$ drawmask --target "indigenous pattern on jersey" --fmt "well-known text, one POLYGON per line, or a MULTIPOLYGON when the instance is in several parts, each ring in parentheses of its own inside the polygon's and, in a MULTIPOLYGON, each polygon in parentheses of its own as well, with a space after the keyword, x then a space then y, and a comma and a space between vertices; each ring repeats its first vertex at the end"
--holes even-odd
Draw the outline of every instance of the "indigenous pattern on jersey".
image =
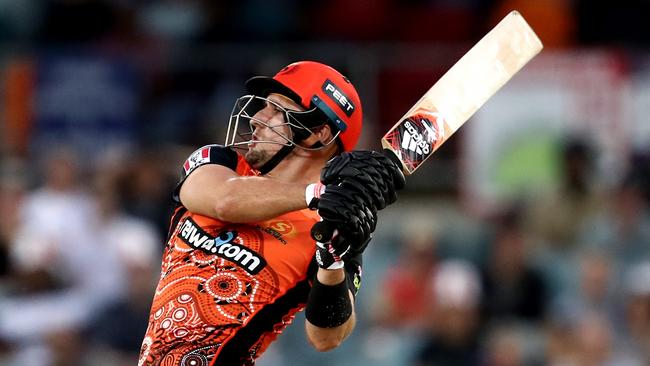
MULTIPOLYGON (((225 365, 253 365, 254 361, 294 318, 295 313, 304 307, 310 288, 310 283, 317 269, 314 262, 315 244, 309 233, 312 226, 319 218, 315 211, 305 210, 292 212, 267 221, 250 224, 232 224, 189 212, 180 203, 178 192, 186 177, 203 164, 218 164, 232 169, 242 176, 256 174, 242 158, 231 150, 217 145, 210 145, 197 150, 183 165, 181 180, 174 193, 174 198, 179 204, 173 215, 167 244, 163 257, 160 280, 155 292, 147 330, 140 353, 139 365, 190 366, 225 365)), ((357 289, 361 269, 360 259, 346 262, 349 279, 357 289)))

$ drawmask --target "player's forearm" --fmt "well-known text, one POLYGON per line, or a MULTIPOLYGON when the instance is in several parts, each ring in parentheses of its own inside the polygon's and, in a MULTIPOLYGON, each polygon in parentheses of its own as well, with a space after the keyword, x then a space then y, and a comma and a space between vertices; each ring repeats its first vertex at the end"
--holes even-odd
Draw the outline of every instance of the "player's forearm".
POLYGON ((317 350, 320 352, 325 352, 337 348, 352 332, 356 323, 356 318, 354 312, 345 323, 335 328, 321 328, 314 325, 307 321, 305 321, 306 332, 309 343, 317 350))
POLYGON ((298 183, 287 183, 263 177, 241 177, 231 171, 215 165, 201 167, 187 178, 180 191, 180 199, 182 203, 189 211, 228 222, 243 223, 267 220, 289 212, 306 208, 305 193, 305 185, 298 183))
MULTIPOLYGON (((352 313, 348 319, 342 324, 338 326, 329 328, 316 326, 307 319, 305 323, 307 337, 310 344, 319 351, 324 352, 338 347, 342 342, 346 338, 350 335, 356 323, 356 319, 354 309, 354 299, 352 293, 347 291, 352 307, 352 313)), ((320 283, 327 286, 335 286, 341 284, 345 279, 345 274, 344 269, 328 270, 320 268, 317 274, 317 278, 320 283)))
POLYGON ((215 217, 223 221, 241 223, 261 221, 273 218, 289 212, 307 208, 305 197, 305 185, 301 184, 281 182, 263 177, 235 177, 225 181, 220 189, 220 197, 214 201, 213 209, 215 217))

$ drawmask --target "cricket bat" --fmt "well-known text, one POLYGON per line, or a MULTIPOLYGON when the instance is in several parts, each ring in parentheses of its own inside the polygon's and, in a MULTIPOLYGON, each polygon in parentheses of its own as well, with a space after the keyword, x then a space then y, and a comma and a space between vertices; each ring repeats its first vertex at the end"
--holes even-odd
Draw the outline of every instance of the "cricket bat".
POLYGON ((512 11, 477 43, 432 86, 381 139, 382 147, 400 161, 404 175, 410 175, 446 141, 493 95, 527 63, 542 50, 543 46, 540 40, 518 11, 512 11))
MULTIPOLYGON (((540 40, 518 11, 512 11, 478 42, 431 87, 381 139, 384 152, 400 165, 405 175, 410 175, 446 141, 493 95, 527 63, 542 50, 543 46, 540 40)), ((332 236, 335 228, 322 220, 312 228, 312 237, 319 242, 328 241, 332 236)))

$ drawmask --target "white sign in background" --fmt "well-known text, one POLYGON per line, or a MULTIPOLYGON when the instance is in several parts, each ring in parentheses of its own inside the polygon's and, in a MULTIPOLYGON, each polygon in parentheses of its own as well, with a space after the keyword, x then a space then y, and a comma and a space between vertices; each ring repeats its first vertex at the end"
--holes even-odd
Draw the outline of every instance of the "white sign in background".
POLYGON ((552 188, 557 183, 559 174, 559 148, 565 139, 572 136, 586 140, 596 150, 597 166, 594 179, 598 184, 612 184, 620 177, 626 166, 626 159, 633 146, 650 146, 650 131, 645 117, 650 99, 650 77, 644 78, 645 82, 632 82, 622 57, 603 51, 562 53, 544 52, 528 65, 485 104, 465 127, 464 140, 462 144, 461 181, 464 201, 477 213, 488 213, 522 195, 552 188))

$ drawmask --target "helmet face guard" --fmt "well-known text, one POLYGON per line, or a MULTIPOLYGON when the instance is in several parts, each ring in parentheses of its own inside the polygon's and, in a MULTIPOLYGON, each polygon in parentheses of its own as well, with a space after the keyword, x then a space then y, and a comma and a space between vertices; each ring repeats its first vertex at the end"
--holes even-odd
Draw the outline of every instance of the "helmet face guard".
POLYGON ((334 69, 321 63, 309 61, 302 61, 288 65, 277 73, 273 78, 265 77, 255 77, 248 80, 246 86, 250 94, 242 97, 237 100, 230 116, 225 146, 244 148, 253 143, 269 143, 283 145, 281 149, 258 170, 264 175, 271 170, 296 147, 306 150, 318 150, 336 141, 340 149, 347 152, 355 148, 361 132, 362 120, 361 102, 356 90, 349 80, 334 69), (283 113, 284 123, 273 127, 256 117, 257 113, 268 106, 283 113), (270 129, 281 137, 278 141, 252 141, 254 125, 261 125, 270 129), (283 95, 301 106, 304 110, 290 110, 267 98, 272 93, 283 95), (333 137, 330 141, 322 142, 314 138, 313 129, 327 125, 331 127, 333 137))
POLYGON ((330 141, 310 146, 304 146, 300 144, 313 133, 312 129, 326 125, 326 117, 316 108, 304 111, 291 110, 268 98, 254 95, 246 95, 237 99, 230 115, 225 144, 223 145, 235 148, 245 148, 252 143, 265 143, 281 145, 289 147, 296 147, 306 150, 316 150, 321 149, 335 141, 340 132, 336 132, 330 141), (266 107, 270 107, 283 113, 284 123, 272 126, 265 121, 255 117, 257 113, 266 107), (263 140, 252 140, 254 129, 254 123, 266 127, 279 136, 281 141, 263 140), (284 126, 289 126, 290 135, 281 130, 284 126))

